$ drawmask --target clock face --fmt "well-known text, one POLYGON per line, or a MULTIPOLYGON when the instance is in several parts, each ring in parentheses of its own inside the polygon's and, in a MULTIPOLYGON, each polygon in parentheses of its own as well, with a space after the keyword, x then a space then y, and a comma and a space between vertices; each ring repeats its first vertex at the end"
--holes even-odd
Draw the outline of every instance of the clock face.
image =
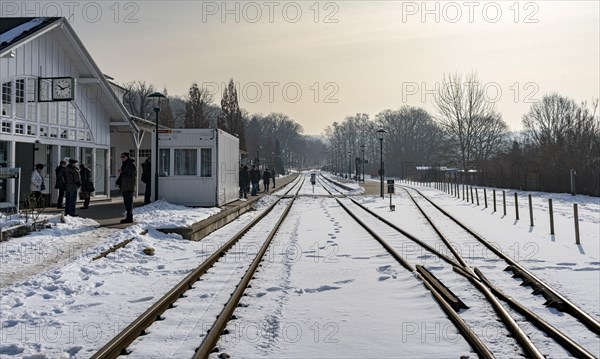
POLYGON ((52 96, 53 100, 73 100, 73 78, 54 78, 52 81, 52 96))

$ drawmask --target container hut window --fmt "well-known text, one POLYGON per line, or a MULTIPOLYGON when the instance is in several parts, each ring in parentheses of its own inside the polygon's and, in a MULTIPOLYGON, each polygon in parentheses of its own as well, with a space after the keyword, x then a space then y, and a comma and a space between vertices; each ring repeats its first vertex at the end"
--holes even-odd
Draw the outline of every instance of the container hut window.
POLYGON ((201 177, 212 177, 212 149, 210 148, 203 148, 205 149, 201 149, 201 177))
POLYGON ((170 176, 170 149, 160 149, 159 152, 160 162, 159 171, 159 175, 162 177, 166 177, 170 176))
POLYGON ((175 149, 174 152, 174 175, 184 176, 187 175, 197 175, 197 149, 175 149))

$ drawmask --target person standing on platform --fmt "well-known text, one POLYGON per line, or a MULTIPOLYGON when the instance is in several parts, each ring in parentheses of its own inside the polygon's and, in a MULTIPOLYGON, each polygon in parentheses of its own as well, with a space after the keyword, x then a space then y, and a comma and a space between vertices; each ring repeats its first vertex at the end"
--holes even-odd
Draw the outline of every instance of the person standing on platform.
POLYGON ((82 209, 88 209, 90 201, 91 193, 95 191, 92 174, 90 168, 81 163, 80 168, 80 175, 82 184, 80 192, 80 198, 84 201, 82 209))
POLYGON ((68 164, 65 170, 66 188, 65 193, 66 197, 65 214, 74 217, 78 217, 75 213, 75 209, 77 197, 77 193, 78 189, 81 185, 81 179, 80 175, 79 170, 76 165, 78 161, 75 159, 69 159, 69 166, 68 164))
POLYGON ((264 188, 264 192, 268 192, 270 183, 271 173, 268 169, 266 167, 262 177, 263 181, 264 188))
POLYGON ((130 158, 130 154, 127 152, 123 152, 120 157, 122 162, 119 178, 118 176, 116 183, 122 193, 124 203, 126 211, 126 218, 122 219, 119 223, 133 223, 133 215, 132 211, 133 207, 133 195, 136 189, 137 181, 137 169, 134 160, 130 158))
POLYGON ((151 203, 150 198, 151 200, 151 159, 149 155, 141 165, 142 169, 141 181, 145 184, 144 201, 144 205, 150 204, 151 203))
POLYGON ((64 208, 63 202, 66 188, 66 180, 65 171, 67 164, 66 160, 61 160, 59 166, 55 168, 56 180, 55 189, 58 189, 57 208, 60 209, 64 208))
POLYGON ((248 171, 248 167, 245 165, 240 169, 239 178, 240 194, 240 198, 247 198, 248 189, 250 181, 250 176, 248 171))
POLYGON ((259 182, 261 177, 260 173, 258 169, 256 169, 256 166, 253 166, 251 171, 249 173, 250 180, 252 184, 252 196, 256 196, 258 191, 259 191, 259 182))
POLYGON ((275 171, 273 167, 271 170, 271 171, 272 187, 275 188, 275 171))
POLYGON ((30 186, 30 190, 31 192, 29 200, 31 201, 30 205, 34 204, 36 208, 40 205, 41 191, 45 190, 44 179, 41 173, 45 165, 39 163, 35 165, 35 170, 32 172, 30 186))

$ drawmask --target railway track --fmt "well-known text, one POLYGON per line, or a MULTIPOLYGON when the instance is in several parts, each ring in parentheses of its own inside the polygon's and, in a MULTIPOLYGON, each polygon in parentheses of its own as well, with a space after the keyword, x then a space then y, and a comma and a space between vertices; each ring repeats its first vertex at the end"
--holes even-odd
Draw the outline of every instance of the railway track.
MULTIPOLYGON (((482 294, 498 316, 503 322, 505 327, 516 340, 523 353, 528 357, 544 357, 535 342, 554 355, 558 355, 555 343, 548 343, 543 337, 548 336, 568 353, 576 357, 587 358, 595 358, 594 353, 578 343, 551 324, 561 317, 548 318, 548 315, 542 316, 520 303, 511 297, 523 298, 528 295, 519 283, 509 276, 503 281, 522 291, 518 296, 513 292, 508 292, 509 285, 499 288, 491 282, 497 283, 499 279, 495 276, 492 281, 485 276, 498 272, 506 276, 503 266, 498 271, 501 261, 505 261, 512 268, 527 279, 526 284, 533 283, 537 294, 542 293, 548 300, 544 303, 564 310, 578 319, 590 329, 594 336, 598 334, 596 326, 597 322, 553 289, 543 283, 517 263, 503 256, 496 259, 484 258, 485 260, 472 255, 466 257, 461 254, 461 245, 453 241, 461 235, 452 230, 452 236, 444 235, 435 221, 429 208, 424 209, 409 193, 410 189, 405 189, 415 205, 432 227, 438 238, 425 240, 421 240, 404 231, 351 198, 337 198, 338 203, 393 255, 406 269, 416 272, 473 348, 481 357, 488 357, 498 350, 498 343, 487 343, 490 348, 472 332, 461 328, 478 328, 477 318, 468 318, 470 310, 464 311, 458 318, 445 307, 450 306, 456 311, 464 309, 457 302, 463 303, 451 293, 442 296, 447 288, 435 285, 435 276, 428 274, 425 267, 432 267, 437 275, 444 282, 450 283, 459 297, 468 298, 472 304, 474 300, 472 292, 463 286, 466 278, 482 294), (536 340, 532 340, 522 328, 526 321, 545 334, 534 335, 536 340), (426 257, 435 265, 416 265, 413 263, 426 262, 423 257, 423 251, 406 251, 416 244, 429 253, 426 257), (462 284, 456 282, 456 272, 464 278, 462 284), (511 310, 504 307, 499 301, 507 303, 511 310), (444 243, 445 254, 441 249, 440 243, 444 243), (469 325, 461 316, 471 320, 469 325), (391 228, 396 234, 389 234, 391 228), (479 267, 485 268, 485 275, 479 267)), ((479 241, 486 241, 462 224, 453 218, 450 220, 479 241)), ((338 192, 337 197, 346 197, 332 185, 323 184, 323 176, 320 180, 322 185, 338 192)), ((442 210, 429 200, 427 201, 434 209, 442 210)), ((479 304, 477 310, 490 310, 479 304)), ((532 328, 526 328, 528 333, 536 333, 532 328)), ((516 345, 507 339, 504 344, 516 345)), ((443 212, 444 217, 451 218, 448 213, 443 212)), ((336 186, 340 185, 325 178, 329 182, 336 186)), ((503 333, 503 329, 495 328, 499 333, 503 333)), ((498 250, 490 245, 490 251, 498 250)), ((447 222, 443 227, 448 228, 447 222)))
MULTIPOLYGON (((274 202, 203 262, 134 321, 94 354, 91 358, 115 358, 121 355, 139 354, 128 350, 129 346, 137 339, 153 331, 149 327, 156 322, 165 320, 166 311, 179 305, 178 300, 188 297, 193 297, 200 293, 200 298, 206 298, 205 294, 214 292, 214 288, 206 289, 207 283, 223 287, 228 285, 231 290, 231 295, 226 297, 226 303, 220 308, 215 321, 203 322, 200 329, 206 329, 209 322, 209 329, 202 333, 198 333, 198 338, 202 337, 193 347, 190 357, 199 358, 205 358, 214 350, 214 346, 234 311, 268 247, 279 226, 289 211, 295 199, 295 193, 287 200, 286 196, 299 184, 296 194, 302 186, 303 179, 298 179, 281 197, 274 202), (255 244, 261 242, 260 249, 256 254, 249 265, 246 260, 233 259, 228 261, 228 256, 234 246, 238 246, 244 240, 255 244), (214 275, 205 280, 206 275, 209 271, 220 271, 223 266, 228 279, 235 277, 241 273, 241 280, 229 280, 219 283, 210 283, 213 278, 220 277, 214 275), (266 239, 264 238, 265 230, 263 226, 270 229, 266 239), (264 225, 266 221, 270 223, 264 225)), ((210 298, 204 302, 210 304, 218 298, 210 298)), ((201 313, 196 304, 193 313, 201 313)), ((226 289, 220 288, 219 293, 228 293, 226 289)), ((211 311, 206 307, 207 312, 211 311)))
MULTIPOLYGON (((281 224, 297 198, 314 195, 332 198, 393 256, 398 263, 419 278, 478 356, 492 359, 496 354, 511 352, 511 356, 544 357, 543 352, 558 356, 572 356, 584 358, 595 358, 594 354, 528 308, 511 298, 510 294, 492 284, 497 278, 481 271, 475 258, 461 256, 460 246, 452 245, 439 228, 435 231, 439 238, 418 239, 339 191, 334 195, 332 186, 319 178, 319 188, 309 192, 302 187, 303 176, 259 216, 246 226, 136 320, 94 355, 93 358, 113 358, 123 354, 142 358, 154 355, 143 343, 166 337, 176 342, 178 357, 206 358, 217 350, 217 343, 222 334, 228 334, 227 323, 236 318, 234 313, 251 281, 281 224), (543 340, 542 350, 538 349, 538 336, 531 340, 532 327, 522 328, 526 320, 537 328, 555 341, 543 340), (240 261, 236 248, 248 246, 258 249, 252 252, 250 257, 240 261), (196 328, 196 333, 179 336, 178 329, 184 321, 186 328, 196 328), (496 334, 488 338, 481 330, 496 334), (421 250, 414 250, 417 245, 421 250)), ((433 217, 429 208, 422 211, 423 216, 433 217)), ((434 227, 436 218, 430 222, 434 227)), ((161 351, 161 356, 170 354, 161 351)))

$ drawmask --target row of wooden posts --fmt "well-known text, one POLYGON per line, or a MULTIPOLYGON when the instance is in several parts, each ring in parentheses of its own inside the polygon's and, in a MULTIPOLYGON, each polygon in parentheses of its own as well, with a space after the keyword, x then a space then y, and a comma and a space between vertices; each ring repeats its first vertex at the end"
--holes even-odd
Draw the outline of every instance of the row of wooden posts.
MULTIPOLYGON (((480 205, 478 188, 468 185, 456 183, 440 182, 421 182, 408 179, 406 180, 408 184, 430 187, 443 191, 461 200, 461 185, 462 187, 462 199, 473 204, 480 205)), ((575 233, 575 243, 580 245, 580 239, 578 213, 578 206, 575 202, 573 205, 575 233)), ((550 230, 551 235, 555 235, 554 224, 552 199, 548 199, 550 230)), ((529 214, 530 226, 534 227, 534 222, 532 202, 532 196, 528 193, 529 214)), ((516 220, 519 220, 518 194, 514 192, 514 203, 516 220)), ((506 195, 506 191, 502 190, 502 195, 503 215, 507 216, 506 195)), ((484 207, 488 209, 487 189, 483 188, 484 207)), ((493 188, 493 211, 497 212, 496 191, 493 188)))

